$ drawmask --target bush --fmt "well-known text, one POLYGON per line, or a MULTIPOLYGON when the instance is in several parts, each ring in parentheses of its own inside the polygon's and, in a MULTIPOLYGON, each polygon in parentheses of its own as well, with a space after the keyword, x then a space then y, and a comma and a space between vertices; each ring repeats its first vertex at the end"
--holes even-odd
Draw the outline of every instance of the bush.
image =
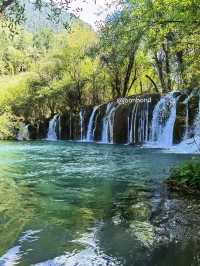
POLYGON ((193 160, 185 162, 185 163, 178 167, 173 168, 171 171, 169 178, 167 179, 167 183, 171 189, 180 190, 184 190, 188 192, 191 192, 195 190, 199 190, 200 192, 200 162, 197 158, 196 160, 193 160))
POLYGON ((10 139, 14 139, 15 137, 15 131, 14 133, 15 124, 14 119, 12 115, 8 113, 4 113, 3 115, 0 115, 0 140, 10 139))

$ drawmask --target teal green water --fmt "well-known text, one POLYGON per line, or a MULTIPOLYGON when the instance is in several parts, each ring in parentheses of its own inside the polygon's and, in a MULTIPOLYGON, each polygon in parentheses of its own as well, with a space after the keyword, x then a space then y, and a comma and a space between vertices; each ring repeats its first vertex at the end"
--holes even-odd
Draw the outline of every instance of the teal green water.
POLYGON ((167 175, 170 167, 191 157, 187 155, 169 154, 157 150, 135 148, 130 146, 89 144, 59 141, 55 142, 35 141, 37 142, 0 142, 0 266, 18 265, 22 266, 37 265, 98 266, 122 265, 133 266, 191 266, 200 265, 200 200, 196 198, 189 198, 168 192, 163 182, 167 175))

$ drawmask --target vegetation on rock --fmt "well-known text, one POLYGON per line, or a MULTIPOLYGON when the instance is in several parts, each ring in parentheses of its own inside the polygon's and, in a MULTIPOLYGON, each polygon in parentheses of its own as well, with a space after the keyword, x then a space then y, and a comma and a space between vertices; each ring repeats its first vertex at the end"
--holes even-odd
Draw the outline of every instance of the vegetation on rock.
POLYGON ((167 180, 167 183, 170 189, 178 191, 188 192, 189 193, 193 193, 194 191, 199 193, 200 191, 200 164, 199 159, 194 159, 196 160, 191 160, 186 162, 180 166, 173 168, 169 177, 167 180))

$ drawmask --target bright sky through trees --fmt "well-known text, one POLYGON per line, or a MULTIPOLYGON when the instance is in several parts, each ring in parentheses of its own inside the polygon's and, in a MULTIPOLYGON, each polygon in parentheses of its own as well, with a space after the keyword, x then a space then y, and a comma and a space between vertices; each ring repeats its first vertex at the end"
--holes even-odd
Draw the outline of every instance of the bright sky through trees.
POLYGON ((111 4, 112 0, 84 0, 86 1, 80 0, 75 0, 77 1, 73 1, 71 5, 70 5, 72 10, 77 10, 75 9, 80 8, 82 9, 79 14, 80 18, 81 19, 91 25, 95 30, 96 26, 96 21, 99 21, 105 19, 106 15, 113 11, 114 10, 114 6, 108 6, 108 4, 111 4))

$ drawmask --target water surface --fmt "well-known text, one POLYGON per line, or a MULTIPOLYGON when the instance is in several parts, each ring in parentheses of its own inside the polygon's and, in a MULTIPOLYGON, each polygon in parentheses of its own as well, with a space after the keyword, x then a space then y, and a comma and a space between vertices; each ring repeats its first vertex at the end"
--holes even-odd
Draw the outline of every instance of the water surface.
POLYGON ((31 265, 72 266, 112 266, 116 265, 127 266, 188 266, 200 265, 200 199, 193 197, 187 197, 168 192, 163 182, 168 174, 170 167, 192 157, 188 155, 162 153, 162 150, 136 148, 132 146, 104 145, 59 141, 54 142, 40 141, 33 142, 0 142, 0 266, 16 265, 25 266, 31 265))

